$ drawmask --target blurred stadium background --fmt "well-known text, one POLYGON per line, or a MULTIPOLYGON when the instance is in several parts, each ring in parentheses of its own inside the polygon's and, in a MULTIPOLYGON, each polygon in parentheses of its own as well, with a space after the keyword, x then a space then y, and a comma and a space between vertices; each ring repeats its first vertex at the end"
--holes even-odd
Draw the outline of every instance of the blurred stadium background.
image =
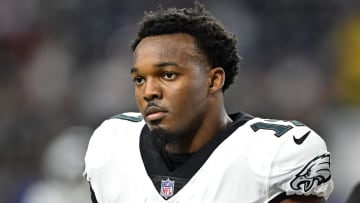
MULTIPOLYGON (((105 119, 115 114, 126 111, 136 111, 133 95, 133 85, 129 77, 132 55, 129 44, 136 30, 136 24, 141 19, 144 10, 155 10, 160 2, 164 7, 193 5, 193 0, 133 0, 129 1, 109 0, 0 0, 0 203, 81 203, 90 202, 87 182, 82 178, 83 158, 89 137, 94 129, 105 119)), ((357 0, 282 0, 278 1, 256 0, 203 0, 207 8, 231 31, 238 35, 240 53, 243 58, 241 71, 236 83, 225 93, 228 112, 243 110, 258 116, 300 120, 313 128, 326 140, 333 159, 332 165, 335 189, 328 202, 335 203, 344 202, 353 186, 360 181, 360 92, 360 4, 357 0)))

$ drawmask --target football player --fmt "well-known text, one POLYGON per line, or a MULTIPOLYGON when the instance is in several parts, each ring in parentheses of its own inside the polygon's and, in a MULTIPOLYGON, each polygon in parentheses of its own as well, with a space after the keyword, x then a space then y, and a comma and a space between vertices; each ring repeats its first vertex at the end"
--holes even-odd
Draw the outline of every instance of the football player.
POLYGON ((136 102, 140 113, 124 113, 105 120, 94 133, 90 141, 85 159, 85 175, 90 183, 93 202, 108 203, 140 202, 229 203, 267 202, 322 202, 328 198, 333 189, 333 184, 330 171, 330 155, 322 138, 310 128, 297 121, 290 121, 258 118, 242 112, 229 115, 224 108, 224 92, 233 82, 238 72, 239 62, 235 36, 227 31, 201 4, 195 3, 195 8, 170 8, 146 13, 140 25, 138 34, 132 44, 134 59, 130 74, 134 82, 136 102))

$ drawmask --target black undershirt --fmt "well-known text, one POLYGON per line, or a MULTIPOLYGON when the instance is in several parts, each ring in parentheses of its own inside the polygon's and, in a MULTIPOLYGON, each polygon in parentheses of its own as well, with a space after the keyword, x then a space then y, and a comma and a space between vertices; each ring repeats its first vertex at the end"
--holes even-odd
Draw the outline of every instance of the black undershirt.
MULTIPOLYGON (((193 154, 189 153, 174 154, 168 153, 163 149, 160 153, 154 145, 151 139, 153 137, 146 124, 143 128, 140 137, 140 150, 144 165, 148 175, 151 179, 156 189, 160 192, 161 181, 169 179, 175 181, 174 194, 176 194, 191 178, 200 168, 215 149, 240 126, 253 118, 252 116, 244 113, 230 114, 231 119, 234 121, 231 126, 221 132, 205 145, 197 152, 193 154)), ((272 203, 279 202, 287 198, 284 192, 271 201, 272 203)), ((91 199, 93 203, 98 203, 94 192, 90 185, 91 195, 91 199)))
POLYGON ((164 181, 168 179, 175 180, 174 194, 176 194, 191 178, 201 167, 216 148, 219 145, 237 129, 237 128, 245 123, 254 117, 247 114, 239 113, 237 114, 229 115, 234 122, 226 129, 222 131, 210 141, 206 144, 197 152, 193 154, 172 154, 168 153, 164 150, 159 151, 155 146, 152 139, 153 137, 149 129, 145 124, 140 137, 140 150, 145 168, 155 187, 160 193, 161 181, 164 181))
POLYGON ((190 158, 193 154, 191 153, 169 153, 164 150, 162 154, 162 158, 164 162, 168 168, 171 172, 178 168, 190 158))

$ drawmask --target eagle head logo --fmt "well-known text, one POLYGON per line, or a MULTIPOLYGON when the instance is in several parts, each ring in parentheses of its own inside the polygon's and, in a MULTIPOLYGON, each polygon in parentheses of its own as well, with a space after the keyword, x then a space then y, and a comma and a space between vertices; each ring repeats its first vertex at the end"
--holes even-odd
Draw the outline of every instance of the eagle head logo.
POLYGON ((295 190, 300 190, 302 189, 306 192, 310 190, 313 186, 320 185, 323 183, 325 183, 331 179, 330 164, 330 154, 329 155, 328 153, 317 156, 306 165, 292 180, 290 184, 291 188, 295 190))

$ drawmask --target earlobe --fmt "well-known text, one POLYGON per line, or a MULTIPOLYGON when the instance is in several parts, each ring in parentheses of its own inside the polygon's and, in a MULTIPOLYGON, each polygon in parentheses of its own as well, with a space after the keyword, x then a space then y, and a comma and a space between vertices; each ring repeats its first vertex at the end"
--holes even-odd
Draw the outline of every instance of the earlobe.
POLYGON ((210 70, 210 82, 209 87, 210 93, 214 93, 218 91, 221 91, 224 85, 225 79, 225 72, 223 68, 219 67, 216 67, 210 70))

